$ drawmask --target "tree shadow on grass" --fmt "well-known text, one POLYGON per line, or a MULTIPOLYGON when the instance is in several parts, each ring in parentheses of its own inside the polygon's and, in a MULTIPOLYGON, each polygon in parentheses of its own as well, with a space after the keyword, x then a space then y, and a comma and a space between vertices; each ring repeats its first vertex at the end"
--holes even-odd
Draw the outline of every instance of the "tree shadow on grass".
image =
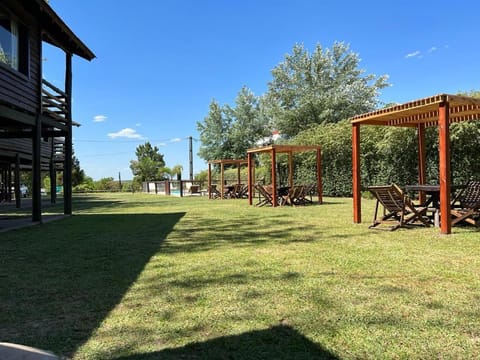
POLYGON ((78 215, 62 220, 62 225, 48 224, 3 234, 0 243, 0 340, 8 342, 19 343, 50 350, 67 356, 72 353, 87 340, 108 314, 119 302, 154 254, 158 251, 163 241, 186 213, 168 213, 164 214, 136 214, 78 215))
POLYGON ((305 359, 340 359, 336 355, 319 345, 314 343, 290 326, 279 325, 267 329, 248 332, 237 335, 225 336, 202 342, 189 344, 185 346, 178 348, 167 349, 156 352, 132 355, 117 358, 117 360, 195 359, 243 359, 247 360, 264 359, 294 359, 298 360, 305 359))

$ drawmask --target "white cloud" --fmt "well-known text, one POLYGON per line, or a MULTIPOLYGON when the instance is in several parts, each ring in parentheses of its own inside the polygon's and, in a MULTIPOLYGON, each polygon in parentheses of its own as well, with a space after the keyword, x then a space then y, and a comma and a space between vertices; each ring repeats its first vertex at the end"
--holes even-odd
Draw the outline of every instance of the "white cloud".
POLYGON ((163 142, 159 142, 161 143, 158 143, 158 146, 162 147, 163 146, 167 146, 167 143, 163 142))
POLYGON ((180 138, 174 138, 169 141, 172 143, 174 143, 182 141, 182 139, 180 138))
POLYGON ((136 127, 140 127, 141 125, 141 123, 136 123, 135 125, 136 127))
POLYGON ((430 53, 431 53, 437 50, 437 47, 433 46, 427 51, 430 53))
POLYGON ((101 115, 98 115, 94 116, 94 122, 102 122, 106 121, 107 117, 108 116, 101 115))
POLYGON ((140 134, 136 132, 136 130, 129 128, 125 128, 115 133, 108 133, 107 135, 111 138, 113 139, 121 137, 135 139, 143 139, 144 137, 140 134))
POLYGON ((421 57, 420 53, 421 55, 420 51, 416 51, 411 53, 410 53, 405 56, 405 58, 421 57))

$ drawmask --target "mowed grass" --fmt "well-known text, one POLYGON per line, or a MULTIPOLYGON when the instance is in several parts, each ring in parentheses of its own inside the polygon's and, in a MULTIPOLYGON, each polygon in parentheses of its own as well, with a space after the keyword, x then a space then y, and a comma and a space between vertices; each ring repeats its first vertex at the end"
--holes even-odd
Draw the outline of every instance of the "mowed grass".
POLYGON ((75 197, 75 216, 60 221, 0 234, 0 340, 40 347, 76 359, 311 359, 315 358, 362 359, 471 359, 480 357, 480 238, 478 230, 468 227, 456 227, 451 236, 440 235, 437 228, 402 229, 392 232, 368 230, 375 202, 363 200, 363 224, 352 224, 352 199, 326 197, 324 205, 298 207, 260 208, 249 206, 246 200, 209 200, 204 197, 180 198, 141 194, 104 194, 75 197))

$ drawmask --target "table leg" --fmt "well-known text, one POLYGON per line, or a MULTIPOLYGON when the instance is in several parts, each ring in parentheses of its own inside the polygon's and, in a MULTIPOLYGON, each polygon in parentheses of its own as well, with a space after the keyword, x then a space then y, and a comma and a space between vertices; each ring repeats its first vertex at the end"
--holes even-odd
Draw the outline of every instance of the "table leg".
POLYGON ((434 213, 434 225, 435 227, 439 227, 440 225, 440 220, 439 209, 436 209, 434 213))

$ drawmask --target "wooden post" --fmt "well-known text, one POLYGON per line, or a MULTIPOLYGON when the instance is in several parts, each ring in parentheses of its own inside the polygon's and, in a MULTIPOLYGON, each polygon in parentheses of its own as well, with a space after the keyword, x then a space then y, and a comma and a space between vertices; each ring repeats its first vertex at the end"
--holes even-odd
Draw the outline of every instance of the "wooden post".
POLYGON ((237 164, 237 184, 240 184, 241 182, 241 164, 239 161, 237 164))
POLYGON ((440 186, 440 215, 441 217, 440 226, 442 234, 451 234, 451 221, 450 212, 451 208, 450 203, 450 149, 449 126, 449 104, 447 100, 439 104, 439 118, 438 122, 439 130, 439 172, 440 180, 439 178, 440 186))
POLYGON ((22 195, 20 189, 20 157, 19 153, 16 153, 15 163, 14 176, 15 198, 16 204, 16 208, 20 208, 21 206, 21 199, 22 195))
POLYGON ((55 164, 53 160, 53 155, 52 153, 52 158, 50 161, 49 167, 50 183, 50 190, 51 204, 55 204, 57 195, 56 194, 56 177, 55 164))
POLYGON ((276 166, 276 152, 275 148, 272 148, 271 153, 271 164, 272 168, 271 171, 272 191, 272 206, 275 207, 277 206, 277 195, 276 166))
POLYGON ((247 153, 247 183, 248 195, 248 199, 249 205, 252 205, 253 193, 252 195, 253 185, 252 166, 252 153, 247 153))
POLYGON ((290 187, 293 187, 293 153, 292 151, 288 151, 288 170, 289 174, 288 183, 290 187))
POLYGON ((360 124, 352 124, 352 169, 353 175, 352 180, 353 202, 353 217, 354 223, 361 223, 361 188, 360 165, 360 124))
POLYGON ((319 204, 323 204, 323 187, 322 174, 321 155, 321 149, 319 148, 318 147, 316 157, 317 155, 317 182, 318 200, 319 204))
POLYGON ((220 190, 220 199, 223 200, 224 198, 224 166, 223 162, 221 162, 220 167, 221 171, 220 178, 220 183, 221 181, 219 192, 220 190))
POLYGON ((66 101, 66 111, 67 133, 65 137, 65 148, 64 171, 63 181, 64 201, 64 214, 68 215, 72 215, 72 167, 73 146, 72 123, 72 54, 66 53, 65 85, 66 101))
MULTIPOLYGON (((425 124, 422 123, 417 126, 418 150, 418 183, 422 185, 426 183, 426 156, 425 133, 425 124)), ((425 192, 421 191, 419 194, 419 200, 420 204, 424 204, 426 200, 425 192)))
POLYGON ((211 199, 212 199, 211 188, 212 184, 211 171, 211 164, 209 161, 208 166, 208 190, 207 188, 208 194, 208 198, 211 199))

